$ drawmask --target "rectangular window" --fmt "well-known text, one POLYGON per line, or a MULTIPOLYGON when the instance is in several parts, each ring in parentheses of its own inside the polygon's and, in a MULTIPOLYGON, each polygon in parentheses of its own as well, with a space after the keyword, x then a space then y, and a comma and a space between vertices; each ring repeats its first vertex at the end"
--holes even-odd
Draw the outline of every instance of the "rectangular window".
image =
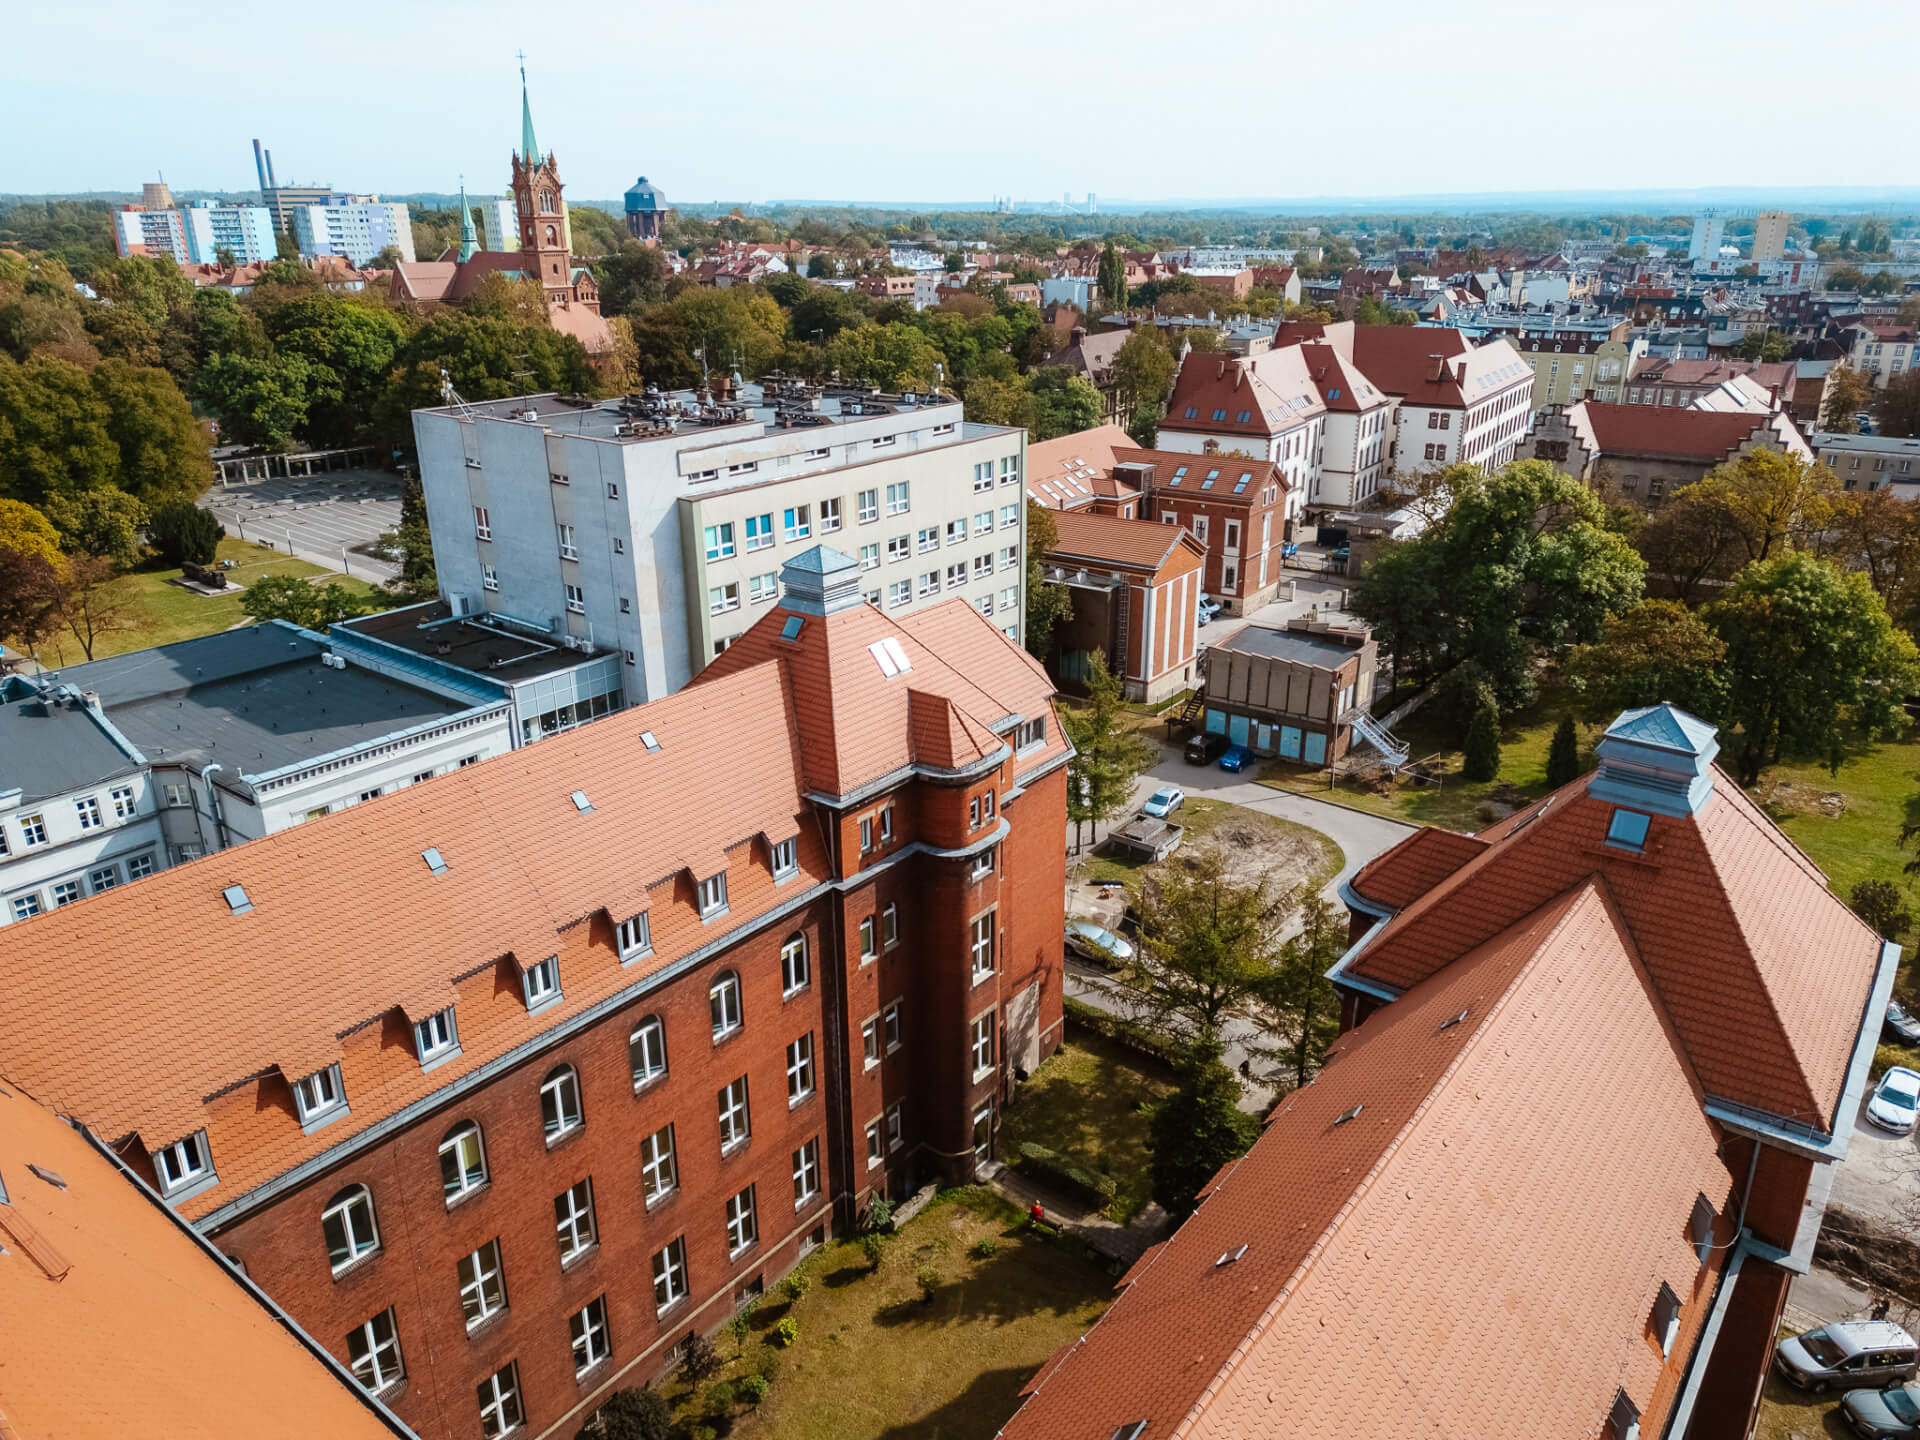
POLYGON ((902 1002, 896 1001, 886 1007, 882 1015, 882 1036, 887 1054, 896 1053, 902 1046, 902 1033, 901 1020, 902 1002))
MULTIPOLYGON (((19 822, 25 848, 31 849, 49 843, 43 814, 37 813, 21 816, 19 822)), ((184 791, 185 787, 181 785, 180 789, 184 791)), ((174 787, 169 786, 170 793, 174 787)))
POLYGON ((749 577, 748 586, 748 598, 751 603, 760 603, 773 600, 778 596, 778 579, 777 572, 766 573, 749 577))
POLYGON ((657 1312, 663 1312, 686 1297, 688 1292, 684 1245, 682 1237, 677 1237, 652 1257, 652 1273, 657 1312))
POLYGON ((887 540, 887 560, 891 562, 907 559, 912 555, 912 536, 902 535, 887 540))
POLYGON ((525 1424, 525 1418, 518 1387, 517 1364, 512 1362, 476 1387, 481 1416, 483 1440, 493 1440, 525 1424))
POLYGON ((1003 548, 999 553, 1000 564, 1010 572, 1016 570, 1019 564, 1019 551, 1017 546, 1009 546, 1003 548))
POLYGON ((938 568, 924 573, 920 578, 918 594, 922 599, 939 593, 941 588, 941 573, 938 568))
POLYGON ((873 960, 877 953, 875 916, 867 915, 859 924, 860 961, 863 965, 873 960))
POLYGON ((750 1115, 747 1077, 742 1075, 716 1093, 721 1147, 723 1154, 750 1139, 750 1115))
POLYGON ((910 508, 910 487, 908 482, 897 482, 886 486, 887 514, 892 515, 907 513, 910 508))
POLYGON ((969 881, 977 881, 992 873, 996 867, 998 845, 987 848, 975 856, 969 870, 969 881))
POLYGON ((369 1393, 377 1395, 402 1379, 404 1372, 393 1312, 391 1306, 350 1333, 347 1339, 351 1369, 355 1377, 369 1393))
POLYGON ((561 1261, 564 1266, 593 1246, 597 1237, 591 1180, 588 1176, 554 1199, 554 1216, 561 1261))
POLYGON ((981 579, 992 576, 994 572, 994 556, 990 553, 975 556, 972 562, 973 579, 981 579))
POLYGON ((795 1210, 800 1209, 819 1194, 820 1182, 820 1173, 817 1138, 811 1138, 792 1154, 792 1172, 795 1210))
POLYGON ((967 565, 964 560, 947 566, 945 580, 947 588, 952 589, 964 587, 968 577, 967 565))
POLYGON ((66 880, 54 884, 51 888, 54 907, 61 908, 74 902, 81 898, 81 889, 79 880, 66 880))
POLYGON ((859 821, 860 848, 863 854, 874 849, 874 838, 873 823, 871 817, 864 817, 859 821))
POLYGON ((476 538, 483 541, 491 541, 492 537, 488 508, 476 506, 474 510, 476 538))
POLYGON ((881 913, 882 925, 882 940, 884 948, 891 948, 899 942, 898 914, 896 905, 888 904, 881 913))
POLYGON ((920 553, 927 553, 938 549, 941 543, 940 532, 937 527, 927 527, 919 530, 917 536, 917 548, 920 553))
POLYGON ((643 911, 619 923, 616 928, 616 936, 618 952, 623 962, 651 950, 649 912, 643 911))
POLYGON ((601 1295, 570 1317, 569 1327, 576 1378, 580 1378, 611 1356, 611 1349, 606 1317, 605 1298, 601 1295))
POLYGON ((104 822, 98 797, 88 796, 74 800, 80 829, 84 832, 103 827, 104 822))
POLYGON ((971 1028, 971 1054, 974 1079, 976 1083, 992 1071, 994 1061, 994 1034, 995 1018, 993 1012, 989 1012, 974 1021, 971 1028))
POLYGON ((1203 544, 1207 544, 1209 533, 1209 517, 1203 514, 1196 514, 1190 524, 1195 538, 1203 544))
POLYGON ((978 513, 973 518, 973 526, 976 531, 983 533, 990 532, 994 527, 994 512, 990 509, 978 513))
POLYGON ((878 519, 878 488, 859 490, 856 495, 856 514, 858 523, 868 523, 878 519))
POLYGON ((120 883, 120 872, 117 864, 110 864, 88 872, 89 893, 100 893, 117 887, 120 883))
POLYGON ((577 1073, 570 1067, 564 1067, 550 1076, 541 1086, 540 1095, 544 1133, 547 1145, 551 1146, 583 1124, 582 1104, 577 1073))
POLYGON ((457 1270, 460 1297, 467 1329, 471 1331, 506 1307, 499 1242, 497 1237, 458 1261, 457 1270))
POLYGON ((1001 590, 999 598, 999 608, 1008 613, 1012 613, 1017 609, 1018 601, 1018 587, 1007 587, 1001 590))
POLYGON ((968 538, 968 522, 964 517, 947 522, 945 529, 945 540, 948 545, 963 542, 968 538))
POLYGON ((724 614, 740 607, 740 587, 738 582, 728 582, 709 589, 709 604, 710 614, 715 615, 724 614))
POLYGON ((414 1025, 417 1056, 423 1067, 448 1058, 458 1050, 457 1032, 453 1007, 448 1007, 428 1015, 414 1025))
POLYGON ((303 1078, 293 1086, 298 1113, 303 1124, 309 1124, 345 1107, 339 1069, 336 1063, 303 1078))
POLYGON ((677 1168, 673 1126, 669 1125, 643 1139, 641 1147, 643 1187, 645 1204, 650 1207, 677 1188, 677 1168))
POLYGON ((713 561, 732 557, 735 553, 734 529, 730 522, 705 527, 704 534, 706 560, 713 561))
POLYGON ((841 501, 838 497, 819 501, 818 527, 820 534, 837 533, 842 528, 841 501))
POLYGON ((879 545, 876 543, 860 545, 858 555, 859 565, 862 570, 878 568, 881 562, 880 557, 879 545))
POLYGON ((884 1163, 885 1155, 885 1148, 882 1119, 877 1118, 866 1125, 866 1143, 868 1168, 872 1169, 884 1163))
POLYGON ((163 1194, 170 1194, 208 1174, 211 1169, 204 1131, 199 1131, 165 1147, 154 1155, 155 1168, 163 1194))
POLYGON ((995 465, 992 459, 973 465, 973 488, 976 493, 993 489, 994 483, 995 465))
POLYGON ((578 560, 578 552, 576 544, 574 526, 561 524, 557 528, 559 554, 563 559, 578 560))
POLYGON ((864 1021, 862 1025, 863 1055, 863 1068, 870 1070, 880 1063, 882 1055, 882 1046, 880 1026, 880 1019, 876 1016, 864 1021))
POLYGON ((1045 721, 1044 717, 1037 717, 1021 724, 1017 729, 1016 749, 1023 750, 1044 744, 1046 740, 1045 721))
POLYGON ((489 564, 482 564, 482 579, 483 589, 490 591, 499 591, 499 583, 496 568, 489 564))
POLYGON ((585 614, 584 592, 582 587, 567 583, 565 587, 565 606, 570 613, 585 614))
POLYGON ((770 547, 775 543, 772 513, 768 512, 760 515, 747 517, 744 523, 745 529, 745 549, 750 552, 770 547))
POLYGON ((114 788, 110 796, 116 820, 125 820, 133 818, 137 812, 137 805, 135 791, 131 786, 114 788))
POLYGON ((1019 508, 1017 504, 1001 506, 999 513, 999 524, 1001 528, 1011 528, 1017 526, 1019 519, 1019 508))
POLYGON ((728 902, 727 878, 724 871, 699 882, 697 899, 699 913, 702 919, 708 918, 726 909, 728 902))
POLYGON ((790 875, 797 872, 797 838, 788 838, 774 844, 771 848, 771 871, 776 878, 790 875))
POLYGON ((888 588, 888 608, 896 608, 910 603, 913 597, 911 580, 900 580, 890 584, 888 588))
POLYGON ((730 1258, 736 1257, 758 1241, 755 1187, 751 1186, 730 1198, 727 1203, 727 1233, 730 1258))
POLYGON ((879 838, 884 843, 892 840, 894 834, 893 815, 893 807, 889 805, 882 808, 879 812, 879 838))
POLYGON ((1020 458, 1016 455, 1003 457, 999 460, 999 482, 1002 486, 1017 485, 1020 479, 1020 458))
POLYGON ((557 956, 551 956, 526 970, 523 978, 526 1003, 530 1012, 556 1001, 561 997, 557 956))
POLYGON ((794 1107, 811 1096, 815 1088, 812 1032, 809 1032, 790 1043, 786 1049, 786 1067, 789 1108, 794 1107))
POLYGON ((1650 815, 1625 809, 1615 809, 1610 820, 1607 836, 1608 844, 1638 852, 1643 849, 1650 825, 1650 815))
POLYGON ((888 1107, 885 1114, 887 1148, 890 1152, 899 1149, 904 1142, 902 1110, 901 1104, 897 1102, 888 1107))

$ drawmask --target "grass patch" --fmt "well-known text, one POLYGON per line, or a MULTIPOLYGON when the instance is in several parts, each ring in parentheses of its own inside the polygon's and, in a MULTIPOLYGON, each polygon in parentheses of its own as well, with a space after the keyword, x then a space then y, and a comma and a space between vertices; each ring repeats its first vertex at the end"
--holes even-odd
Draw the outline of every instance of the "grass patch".
POLYGON ((1754 795, 1778 825, 1828 874, 1833 890, 1845 898, 1860 880, 1888 880, 1905 891, 1909 882, 1901 869, 1914 853, 1898 849, 1897 838, 1904 822, 1920 819, 1920 742, 1910 740, 1853 746, 1837 774, 1830 774, 1824 763, 1780 764, 1767 768, 1754 795), (1835 814, 1818 803, 1819 797, 1838 792, 1845 806, 1835 814))
MULTIPOLYGON (((225 631, 250 621, 241 607, 240 591, 214 597, 202 596, 169 581, 179 580, 181 570, 163 566, 157 559, 114 582, 128 596, 139 627, 104 637, 95 647, 94 659, 225 631)), ((338 583, 356 595, 390 596, 368 583, 246 541, 227 536, 219 542, 217 558, 237 562, 227 576, 242 588, 267 575, 281 574, 303 577, 328 577, 326 583, 338 583)), ((38 648, 42 661, 52 667, 84 663, 87 655, 71 635, 62 630, 38 648)))
MULTIPOLYGON (((1019 1389, 1057 1348, 1083 1334, 1112 1300, 1112 1278, 1075 1243, 1049 1239, 1026 1227, 1017 1212, 984 1190, 947 1191, 888 1243, 878 1270, 870 1274, 858 1242, 830 1244, 805 1264, 814 1283, 797 1303, 770 1296, 755 1313, 740 1351, 724 1330, 714 1340, 730 1363, 713 1384, 757 1372, 780 1320, 793 1318, 799 1335, 791 1348, 779 1349, 778 1368, 763 1404, 735 1416, 730 1434, 753 1440, 989 1440, 1019 1406, 1019 1389), (932 1298, 922 1300, 921 1271, 933 1272, 932 1298)), ((697 1417, 700 1400, 677 1377, 659 1387, 687 1421, 697 1417)))
MULTIPOLYGON (((1849 1440, 1853 1433, 1840 1414, 1838 1395, 1815 1396, 1787 1385, 1769 1368, 1752 1440, 1820 1440, 1824 1437, 1849 1440)), ((1783 1329, 1782 1337, 1793 1332, 1783 1329)))
POLYGON ((1151 1200, 1146 1118, 1141 1107, 1167 1093, 1173 1085, 1165 1071, 1134 1051, 1097 1035, 1082 1034, 1062 1045, 1019 1090, 1016 1103, 1004 1113, 1002 1151, 1015 1156, 1021 1143, 1035 1143, 1070 1156, 1088 1169, 1109 1176, 1117 1190, 1103 1213, 1122 1225, 1133 1219, 1151 1200))

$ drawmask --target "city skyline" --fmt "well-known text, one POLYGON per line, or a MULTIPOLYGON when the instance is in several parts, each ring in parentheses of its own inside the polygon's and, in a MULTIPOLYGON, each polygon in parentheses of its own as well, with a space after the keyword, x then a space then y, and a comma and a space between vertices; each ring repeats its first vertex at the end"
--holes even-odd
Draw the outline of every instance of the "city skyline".
MULTIPOLYGON (((591 47, 515 33, 516 10, 483 2, 451 33, 433 12, 403 8, 387 16, 370 58, 365 34, 299 32, 271 16, 236 11, 211 48, 203 26, 175 26, 131 5, 110 5, 83 66, 43 65, 21 77, 0 109, 41 138, 10 165, 3 189, 19 193, 120 191, 163 172, 182 191, 253 189, 252 137, 272 146, 281 178, 384 193, 500 191, 518 125, 516 51, 525 48, 533 109, 574 196, 612 199, 643 172, 675 199, 759 202, 839 196, 920 205, 960 196, 1048 199, 1164 195, 1194 205, 1335 197, 1553 191, 1575 163, 1582 191, 1899 187, 1915 181, 1901 98, 1892 87, 1868 87, 1848 105, 1849 145, 1830 144, 1831 106, 1794 78, 1796 51, 1775 41, 1793 14, 1781 3, 1742 7, 1736 29, 1724 4, 1659 15, 1660 34, 1504 4, 1474 16, 1481 34, 1516 37, 1522 69, 1567 77, 1594 90, 1591 104, 1565 108, 1418 58, 1445 33, 1407 6, 1369 18, 1378 49, 1357 51, 1335 15, 1239 17, 1235 53, 1310 57, 1277 78, 1259 65, 1155 66, 1147 38, 1163 17, 1139 5, 1121 6, 1092 34, 1064 7, 1033 12, 1021 36, 979 27, 915 44, 911 33, 875 28, 847 5, 811 10, 802 28, 787 7, 749 0, 719 28, 706 13, 666 9, 608 20, 591 47), (327 105, 288 105, 288 54, 326 81, 327 105), (1687 88, 1645 58, 1652 46, 1706 57, 1687 88), (1595 112, 1660 116, 1656 142, 1595 123, 1595 112), (1750 139, 1737 148, 1716 141, 1731 123, 1750 139), (1759 118, 1730 95, 1766 96, 1759 118), (147 83, 156 66, 175 78, 165 87, 147 83), (58 113, 58 128, 28 123, 58 113)), ((59 49, 54 20, 35 12, 16 20, 24 53, 59 49)), ((1891 42, 1920 37, 1920 22, 1843 2, 1891 42)))

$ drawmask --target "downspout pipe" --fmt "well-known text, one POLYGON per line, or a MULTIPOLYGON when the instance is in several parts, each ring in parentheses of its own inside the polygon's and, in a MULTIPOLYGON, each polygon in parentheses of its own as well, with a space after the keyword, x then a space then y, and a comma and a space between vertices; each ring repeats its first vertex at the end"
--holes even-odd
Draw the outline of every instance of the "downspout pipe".
POLYGON ((223 766, 216 762, 211 762, 199 771, 199 778, 206 787, 209 801, 209 810, 215 826, 215 832, 219 850, 229 848, 230 838, 218 796, 217 788, 210 782, 209 777, 213 772, 223 770, 223 766))

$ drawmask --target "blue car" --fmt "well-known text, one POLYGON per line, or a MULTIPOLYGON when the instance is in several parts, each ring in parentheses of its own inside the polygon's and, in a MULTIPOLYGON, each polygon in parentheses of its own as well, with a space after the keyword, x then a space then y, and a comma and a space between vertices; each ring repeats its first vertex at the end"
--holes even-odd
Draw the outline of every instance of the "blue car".
POLYGON ((1250 758, 1250 752, 1244 747, 1235 745, 1229 748, 1220 758, 1219 765, 1222 770, 1238 772, 1242 770, 1250 758))

